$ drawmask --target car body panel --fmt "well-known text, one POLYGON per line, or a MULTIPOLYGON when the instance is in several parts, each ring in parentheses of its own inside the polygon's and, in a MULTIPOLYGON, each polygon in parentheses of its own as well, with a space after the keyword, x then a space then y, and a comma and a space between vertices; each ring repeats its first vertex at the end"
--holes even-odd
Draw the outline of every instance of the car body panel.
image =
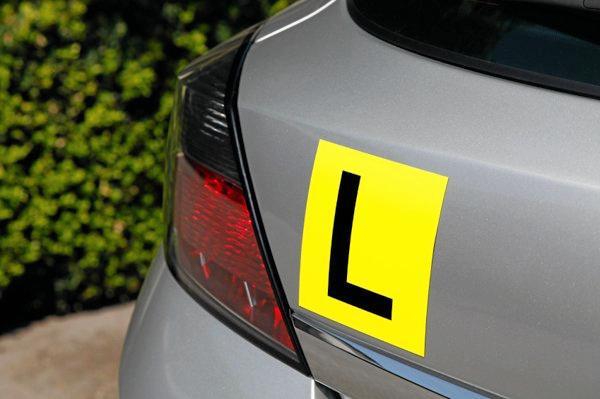
POLYGON ((371 365, 365 364, 364 361, 344 351, 331 351, 327 343, 310 334, 297 330, 298 336, 307 358, 311 361, 311 370, 316 380, 325 382, 337 392, 347 393, 351 392, 350 397, 355 398, 384 399, 390 398, 409 399, 439 399, 444 397, 438 395, 411 382, 391 375, 386 371, 371 365), (366 375, 369 379, 369 384, 363 383, 366 375))
POLYGON ((167 268, 162 248, 156 257, 137 302, 125 344, 120 367, 120 397, 126 399, 168 398, 172 399, 213 398, 281 398, 284 391, 286 398, 302 398, 321 397, 313 393, 313 380, 281 362, 247 341, 209 313, 189 296, 175 280, 167 268))
MULTIPOLYGON (((379 40, 362 30, 350 17, 344 1, 339 0, 324 8, 321 1, 303 3, 305 16, 323 7, 313 16, 282 31, 281 27, 291 23, 289 13, 269 21, 248 53, 242 70, 238 103, 241 131, 258 204, 276 266, 293 312, 315 318, 328 327, 435 372, 504 397, 594 397, 600 388, 597 370, 600 365, 600 311, 597 284, 600 279, 600 156, 600 101, 545 89, 471 71, 419 56, 379 40), (449 177, 435 247, 430 287, 425 358, 416 356, 298 308, 299 261, 305 208, 313 161, 319 138, 449 177)), ((339 380, 346 372, 346 382, 359 377, 363 389, 383 383, 368 364, 341 359, 336 364, 339 380)), ((306 350, 310 368, 320 368, 320 360, 306 350)), ((332 356, 339 356, 339 348, 325 346, 332 356)))

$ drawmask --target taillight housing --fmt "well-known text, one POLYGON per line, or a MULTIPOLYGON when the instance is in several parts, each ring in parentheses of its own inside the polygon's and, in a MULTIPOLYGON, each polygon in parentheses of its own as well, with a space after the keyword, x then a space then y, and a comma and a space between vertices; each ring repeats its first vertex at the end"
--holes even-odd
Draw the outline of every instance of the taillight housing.
POLYGON ((180 284, 205 308, 254 343, 305 373, 307 369, 293 331, 287 304, 275 272, 265 239, 259 228, 259 217, 252 194, 235 113, 237 82, 241 64, 250 39, 255 29, 251 28, 214 49, 195 61, 180 74, 169 134, 165 192, 165 213, 167 224, 166 248, 169 267, 180 284))

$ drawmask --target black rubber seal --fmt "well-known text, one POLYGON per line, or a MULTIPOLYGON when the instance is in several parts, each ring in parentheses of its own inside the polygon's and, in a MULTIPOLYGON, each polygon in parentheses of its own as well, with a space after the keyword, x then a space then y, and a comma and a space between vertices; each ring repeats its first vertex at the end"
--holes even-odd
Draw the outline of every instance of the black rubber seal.
POLYGON ((415 40, 392 31, 379 24, 361 11, 354 0, 347 0, 348 11, 353 20, 363 29, 374 36, 396 46, 426 57, 474 71, 539 87, 552 89, 568 93, 596 99, 600 99, 600 86, 538 73, 483 60, 444 49, 415 40))
POLYGON ((304 374, 310 376, 310 370, 301 349, 300 344, 294 330, 290 309, 282 284, 276 271, 274 259, 268 243, 267 236, 259 210, 258 204, 250 174, 242 137, 237 105, 240 79, 245 58, 258 33, 258 29, 247 37, 247 42, 243 45, 236 56, 229 80, 228 91, 225 96, 225 100, 228 124, 232 130, 233 147, 238 163, 242 185, 245 189, 246 202, 252 219, 255 234, 270 280, 278 304, 283 313, 283 318, 293 343, 296 350, 296 359, 290 358, 281 352, 272 354, 304 374))

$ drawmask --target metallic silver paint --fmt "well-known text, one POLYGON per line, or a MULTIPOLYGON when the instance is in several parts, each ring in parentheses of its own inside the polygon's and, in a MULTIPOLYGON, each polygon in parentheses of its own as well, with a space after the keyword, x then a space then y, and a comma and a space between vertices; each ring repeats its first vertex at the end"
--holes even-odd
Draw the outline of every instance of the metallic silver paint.
POLYGON ((347 337, 308 317, 295 314, 293 320, 295 328, 327 343, 398 377, 402 378, 449 399, 482 399, 491 398, 489 394, 483 392, 479 393, 470 388, 449 380, 444 376, 436 376, 399 358, 351 338, 347 337))
MULTIPOLYGON (((256 44, 271 37, 274 36, 303 22, 323 11, 328 7, 332 5, 336 0, 328 0, 328 1, 313 11, 283 26, 268 33, 263 32, 256 39, 256 44)), ((282 21, 282 18, 277 19, 282 21)), ((299 9, 295 9, 296 11, 299 9)))
POLYGON ((393 375, 344 351, 338 350, 331 350, 331 346, 318 338, 301 330, 295 329, 305 354, 311 363, 311 370, 315 379, 337 391, 354 399, 388 399, 392 398, 403 399, 438 399, 444 398, 411 382, 393 375), (368 377, 368 383, 364 382, 368 377))
POLYGON ((283 10, 274 17, 268 20, 268 22, 262 25, 259 30, 255 39, 255 42, 259 42, 277 34, 282 31, 297 25, 307 19, 317 14, 330 5, 330 3, 341 0, 299 0, 283 10))
POLYGON ((167 267, 162 250, 158 254, 143 287, 128 332, 120 368, 120 399, 127 399, 186 399, 217 398, 221 399, 260 398, 310 398, 312 394, 311 379, 305 376, 259 349, 238 335, 207 312, 186 293, 173 278, 167 267))
MULTIPOLYGON (((316 144, 321 138, 448 176, 449 181, 435 248, 429 303, 426 358, 421 358, 319 317, 320 322, 424 367, 503 396, 518 398, 594 398, 600 390, 600 289, 600 102, 468 71, 407 52, 367 34, 350 19, 344 0, 340 0, 315 16, 251 47, 243 69, 239 98, 241 129, 259 206, 281 281, 294 312, 308 314, 297 306, 299 258, 305 203, 316 144)), ((380 378, 372 366, 304 334, 300 337, 312 370, 323 370, 323 359, 335 358, 336 372, 356 379, 348 394, 381 390, 396 383, 396 377, 380 378)), ((287 15, 269 22, 264 30, 291 22, 287 15)), ((340 377, 331 372, 321 382, 333 386, 340 377)), ((303 3, 307 14, 322 5, 321 1, 303 3)))

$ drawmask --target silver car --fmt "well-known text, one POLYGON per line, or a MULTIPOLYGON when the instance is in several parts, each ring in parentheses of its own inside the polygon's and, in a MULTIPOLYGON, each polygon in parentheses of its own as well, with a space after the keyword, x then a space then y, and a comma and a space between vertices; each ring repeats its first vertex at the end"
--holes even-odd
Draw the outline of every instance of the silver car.
POLYGON ((139 297, 124 349, 120 373, 121 399, 150 398, 596 398, 600 396, 600 16, 598 0, 534 2, 471 0, 307 0, 238 35, 190 64, 180 75, 169 135, 165 190, 165 239, 139 297))

